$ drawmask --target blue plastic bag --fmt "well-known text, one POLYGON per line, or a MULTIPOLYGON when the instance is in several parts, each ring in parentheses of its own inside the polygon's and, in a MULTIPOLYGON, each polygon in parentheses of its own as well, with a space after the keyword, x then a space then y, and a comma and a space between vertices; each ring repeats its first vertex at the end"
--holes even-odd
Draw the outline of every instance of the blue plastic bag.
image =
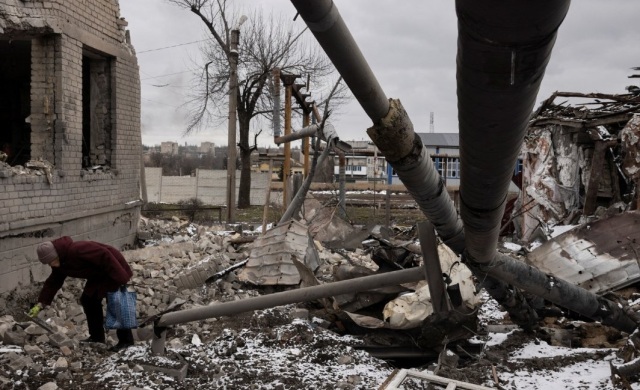
POLYGON ((116 292, 107 292, 107 313, 105 323, 105 327, 108 329, 128 329, 137 328, 138 326, 136 315, 136 293, 128 291, 126 286, 121 286, 116 292))

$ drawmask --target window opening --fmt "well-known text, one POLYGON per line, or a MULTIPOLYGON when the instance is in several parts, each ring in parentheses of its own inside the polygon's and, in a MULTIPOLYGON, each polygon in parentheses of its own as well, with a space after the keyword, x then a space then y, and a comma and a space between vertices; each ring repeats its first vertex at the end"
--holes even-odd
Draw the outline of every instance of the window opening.
POLYGON ((98 166, 109 166, 111 162, 112 114, 111 59, 89 50, 83 50, 82 76, 83 110, 82 121, 82 168, 92 168, 98 166))
POLYGON ((30 113, 31 57, 31 42, 27 40, 0 40, 0 152, 0 160, 10 165, 23 165, 31 159, 31 128, 29 122, 30 113))

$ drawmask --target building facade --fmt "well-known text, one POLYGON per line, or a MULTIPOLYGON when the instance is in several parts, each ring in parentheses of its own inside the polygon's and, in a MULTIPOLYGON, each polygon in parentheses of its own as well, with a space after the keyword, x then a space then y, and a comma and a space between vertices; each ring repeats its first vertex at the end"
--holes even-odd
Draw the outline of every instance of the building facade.
POLYGON ((88 1, 78 0, 44 0, 32 1, 0 0, 0 142, 2 153, 0 159, 0 292, 11 290, 19 285, 43 280, 50 270, 38 262, 35 249, 38 243, 65 235, 78 239, 97 240, 120 248, 134 243, 140 209, 141 161, 140 106, 140 82, 137 60, 125 29, 127 22, 121 18, 117 0, 88 1))

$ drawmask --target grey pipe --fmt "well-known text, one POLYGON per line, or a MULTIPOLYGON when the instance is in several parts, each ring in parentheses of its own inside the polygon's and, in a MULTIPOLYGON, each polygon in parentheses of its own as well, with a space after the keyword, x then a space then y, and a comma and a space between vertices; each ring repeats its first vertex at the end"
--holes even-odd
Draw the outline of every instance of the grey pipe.
POLYGON ((364 110, 374 123, 386 116, 389 106, 386 96, 343 20, 336 6, 332 0, 291 0, 294 6, 340 74, 364 110))
POLYGON ((461 169, 460 201, 461 218, 464 222, 466 248, 472 258, 481 263, 489 263, 494 257, 509 184, 520 150, 526 128, 556 37, 556 33, 568 10, 570 0, 506 1, 498 0, 457 0, 458 29, 457 84, 461 169))
POLYGON ((319 128, 320 127, 315 124, 303 128, 299 130, 286 135, 280 136, 274 136, 274 143, 277 145, 284 143, 295 141, 306 137, 315 135, 319 128))
POLYGON ((575 285, 553 276, 545 274, 536 268, 503 254, 498 253, 491 264, 487 265, 470 262, 466 259, 465 264, 469 265, 477 276, 484 273, 506 282, 529 293, 543 298, 576 313, 629 333, 633 332, 637 325, 627 314, 621 306, 575 285))
POLYGON ((164 314, 155 326, 160 328, 183 323, 231 315, 288 304, 313 301, 319 299, 343 294, 369 290, 389 286, 395 286, 405 283, 416 282, 424 279, 424 270, 421 266, 403 270, 352 279, 266 295, 235 301, 200 307, 164 314))

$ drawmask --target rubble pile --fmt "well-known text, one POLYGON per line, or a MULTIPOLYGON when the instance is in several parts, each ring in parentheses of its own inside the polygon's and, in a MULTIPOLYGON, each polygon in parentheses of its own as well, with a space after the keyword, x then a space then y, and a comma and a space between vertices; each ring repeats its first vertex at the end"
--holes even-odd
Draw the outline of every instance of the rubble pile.
MULTIPOLYGON (((39 317, 50 331, 32 321, 23 313, 37 299, 38 284, 0 296, 0 304, 8 309, 0 318, 0 389, 191 389, 195 388, 318 389, 374 389, 389 380, 402 365, 465 382, 506 389, 523 389, 523 378, 528 378, 536 389, 542 385, 535 377, 554 378, 566 370, 576 373, 586 364, 597 368, 589 379, 601 389, 610 385, 611 366, 627 372, 637 358, 637 349, 626 350, 624 360, 620 357, 629 336, 598 324, 565 318, 562 312, 548 316, 534 334, 521 331, 486 293, 466 295, 476 326, 463 340, 449 340, 430 351, 414 349, 422 329, 413 316, 431 313, 430 299, 423 283, 338 296, 324 302, 289 305, 250 313, 183 324, 168 328, 165 356, 152 356, 153 319, 173 308, 185 309, 225 302, 233 302, 292 287, 241 282, 238 276, 253 252, 270 246, 221 227, 206 227, 179 220, 163 221, 140 220, 140 249, 123 251, 134 272, 130 285, 137 293, 139 328, 134 331, 136 346, 114 354, 105 345, 89 345, 78 342, 87 337, 85 318, 78 301, 84 281, 69 278, 51 306, 44 309, 39 317), (558 354, 550 365, 542 354, 558 354)), ((328 249, 313 239, 305 252, 320 263, 315 273, 309 272, 317 284, 348 279, 399 267, 412 267, 420 264, 419 247, 412 231, 395 232, 378 228, 357 230, 344 241, 361 241, 361 248, 350 250, 328 249)), ((468 272, 441 246, 446 273, 468 290, 468 272)), ((640 293, 631 285, 623 297, 634 311, 640 303, 640 293)), ((290 235, 290 240, 307 242, 305 235, 290 235)), ((109 332, 108 345, 116 343, 114 330, 109 332)), ((421 387, 416 373, 411 380, 421 387)), ((301 276, 305 284, 310 274, 301 276)))

